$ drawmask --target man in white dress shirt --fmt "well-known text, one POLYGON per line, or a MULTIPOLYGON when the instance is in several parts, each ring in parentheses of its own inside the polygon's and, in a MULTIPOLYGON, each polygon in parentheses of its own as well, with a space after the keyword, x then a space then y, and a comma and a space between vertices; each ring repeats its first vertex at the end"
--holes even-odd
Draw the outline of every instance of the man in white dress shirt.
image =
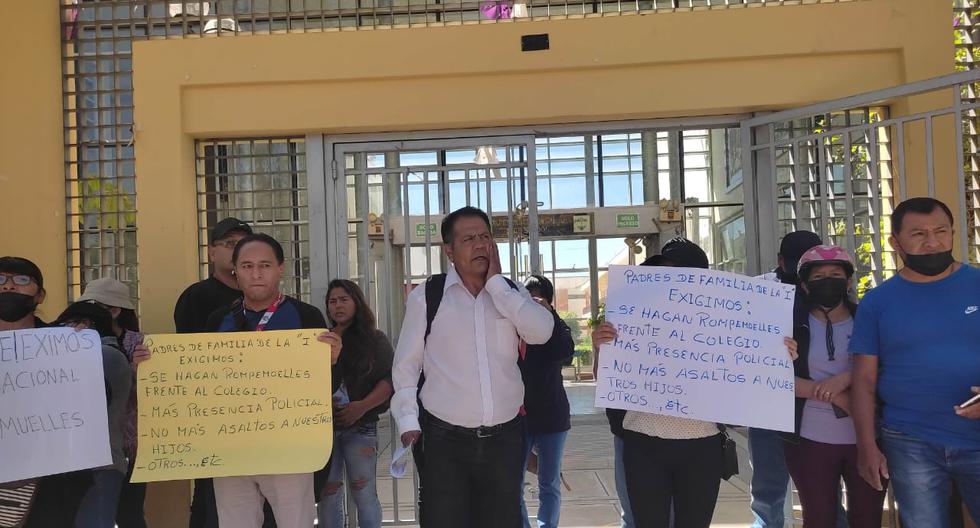
POLYGON ((523 458, 523 421, 520 411, 525 391, 517 361, 520 339, 529 344, 544 344, 551 336, 554 323, 551 313, 531 298, 524 287, 510 284, 501 274, 500 260, 486 212, 466 206, 446 216, 441 227, 444 251, 452 264, 446 276, 441 302, 426 337, 426 287, 415 288, 407 300, 406 313, 394 357, 393 378, 395 393, 390 406, 405 445, 420 442, 425 461, 421 465, 422 501, 421 527, 426 528, 458 527, 519 528, 523 525, 520 506, 523 458), (425 381, 419 390, 421 372, 425 381))

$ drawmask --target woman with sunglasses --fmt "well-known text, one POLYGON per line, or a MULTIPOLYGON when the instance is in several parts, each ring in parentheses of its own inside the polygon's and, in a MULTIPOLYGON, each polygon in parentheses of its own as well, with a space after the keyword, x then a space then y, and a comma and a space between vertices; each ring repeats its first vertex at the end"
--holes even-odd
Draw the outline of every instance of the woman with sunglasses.
POLYGON ((833 528, 837 526, 840 480, 844 480, 847 492, 847 515, 849 528, 877 528, 881 526, 882 511, 885 492, 875 490, 858 475, 856 437, 853 420, 848 415, 852 362, 847 347, 853 328, 856 305, 848 296, 854 273, 854 264, 846 250, 836 246, 816 246, 803 254, 798 265, 798 276, 805 301, 796 305, 794 316, 794 338, 798 344, 798 356, 794 363, 796 395, 796 432, 788 437, 785 452, 787 466, 798 491, 802 506, 804 528, 833 528))

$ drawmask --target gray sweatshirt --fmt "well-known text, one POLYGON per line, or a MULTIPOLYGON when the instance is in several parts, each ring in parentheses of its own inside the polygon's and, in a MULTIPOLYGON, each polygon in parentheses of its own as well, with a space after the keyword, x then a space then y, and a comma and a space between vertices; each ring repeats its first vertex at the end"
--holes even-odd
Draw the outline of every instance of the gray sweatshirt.
POLYGON ((133 381, 131 368, 127 359, 123 352, 119 350, 117 338, 105 336, 102 340, 102 348, 104 377, 109 390, 108 411, 108 422, 110 445, 113 464, 100 469, 113 469, 125 474, 127 470, 127 460, 124 450, 124 441, 123 434, 126 418, 126 410, 133 381))

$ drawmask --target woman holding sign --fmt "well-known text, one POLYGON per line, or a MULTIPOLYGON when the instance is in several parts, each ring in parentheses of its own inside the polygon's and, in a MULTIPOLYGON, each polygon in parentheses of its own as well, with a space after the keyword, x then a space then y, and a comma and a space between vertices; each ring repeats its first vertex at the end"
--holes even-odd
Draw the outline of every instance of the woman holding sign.
POLYGON ((145 528, 144 505, 146 490, 146 483, 130 483, 136 457, 137 427, 136 367, 133 358, 136 346, 143 342, 144 334, 140 332, 139 322, 134 305, 130 299, 130 291, 127 285, 113 278, 100 278, 87 283, 82 295, 78 301, 97 305, 110 313, 112 334, 117 342, 117 346, 126 356, 132 367, 133 381, 126 412, 126 421, 124 425, 124 449, 129 462, 126 478, 121 491, 115 520, 119 528, 145 528))
POLYGON ((839 483, 842 477, 846 485, 848 527, 853 528, 880 528, 885 490, 877 491, 861 478, 858 471, 856 437, 853 421, 848 415, 852 363, 848 346, 854 323, 853 316, 857 307, 848 297, 855 266, 847 251, 837 246, 817 246, 804 253, 798 264, 798 275, 806 302, 797 304, 794 315, 794 337, 799 344, 799 356, 794 363, 796 397, 796 428, 785 447, 786 463, 798 491, 803 511, 804 527, 809 528, 832 528, 836 526, 839 497, 839 483))
POLYGON ((333 331, 341 335, 344 347, 338 361, 342 385, 334 399, 336 422, 333 459, 319 505, 319 518, 330 528, 345 526, 344 521, 342 488, 345 475, 357 508, 358 525, 362 528, 381 527, 381 507, 376 488, 377 446, 377 424, 380 414, 386 411, 393 392, 391 377, 393 349, 386 335, 376 328, 376 319, 357 284, 349 280, 335 279, 328 284, 327 306, 328 320, 333 326, 333 331))
MULTIPOLYGON (((706 421, 634 411, 627 411, 623 420, 623 457, 628 497, 635 525, 639 528, 668 528, 673 510, 673 526, 688 528, 706 528, 710 526, 724 468, 724 437, 718 424, 706 421)), ((707 256, 699 246, 685 238, 675 238, 664 245, 660 254, 649 258, 640 265, 698 268, 705 269, 709 268, 707 256)), ((610 323, 604 322, 593 331, 593 342, 598 345, 609 343, 617 337, 617 331, 610 323)), ((795 355, 795 343, 787 338, 786 343, 791 357, 795 355)))

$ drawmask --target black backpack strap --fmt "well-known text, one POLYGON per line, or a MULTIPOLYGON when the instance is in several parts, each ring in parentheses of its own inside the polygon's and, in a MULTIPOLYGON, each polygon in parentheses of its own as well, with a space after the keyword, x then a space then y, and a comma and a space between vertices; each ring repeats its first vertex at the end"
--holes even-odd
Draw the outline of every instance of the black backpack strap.
MULTIPOLYGON (((429 276, 425 283, 426 317, 426 327, 423 339, 425 343, 431 331, 432 324, 437 313, 442 300, 446 279, 446 273, 429 276)), ((420 374, 417 386, 418 390, 420 391, 425 382, 424 370, 420 374)), ((420 420, 424 417, 424 409, 419 397, 418 402, 420 411, 419 416, 420 420)))
POLYGON ((231 304, 230 309, 235 325, 236 331, 254 331, 256 328, 249 323, 244 314, 244 298, 239 298, 231 304))
POLYGON ((426 327, 424 335, 424 340, 426 340, 431 331, 432 324, 437 313, 442 300, 447 275, 443 273, 430 276, 426 281, 425 286, 426 314, 426 327))

